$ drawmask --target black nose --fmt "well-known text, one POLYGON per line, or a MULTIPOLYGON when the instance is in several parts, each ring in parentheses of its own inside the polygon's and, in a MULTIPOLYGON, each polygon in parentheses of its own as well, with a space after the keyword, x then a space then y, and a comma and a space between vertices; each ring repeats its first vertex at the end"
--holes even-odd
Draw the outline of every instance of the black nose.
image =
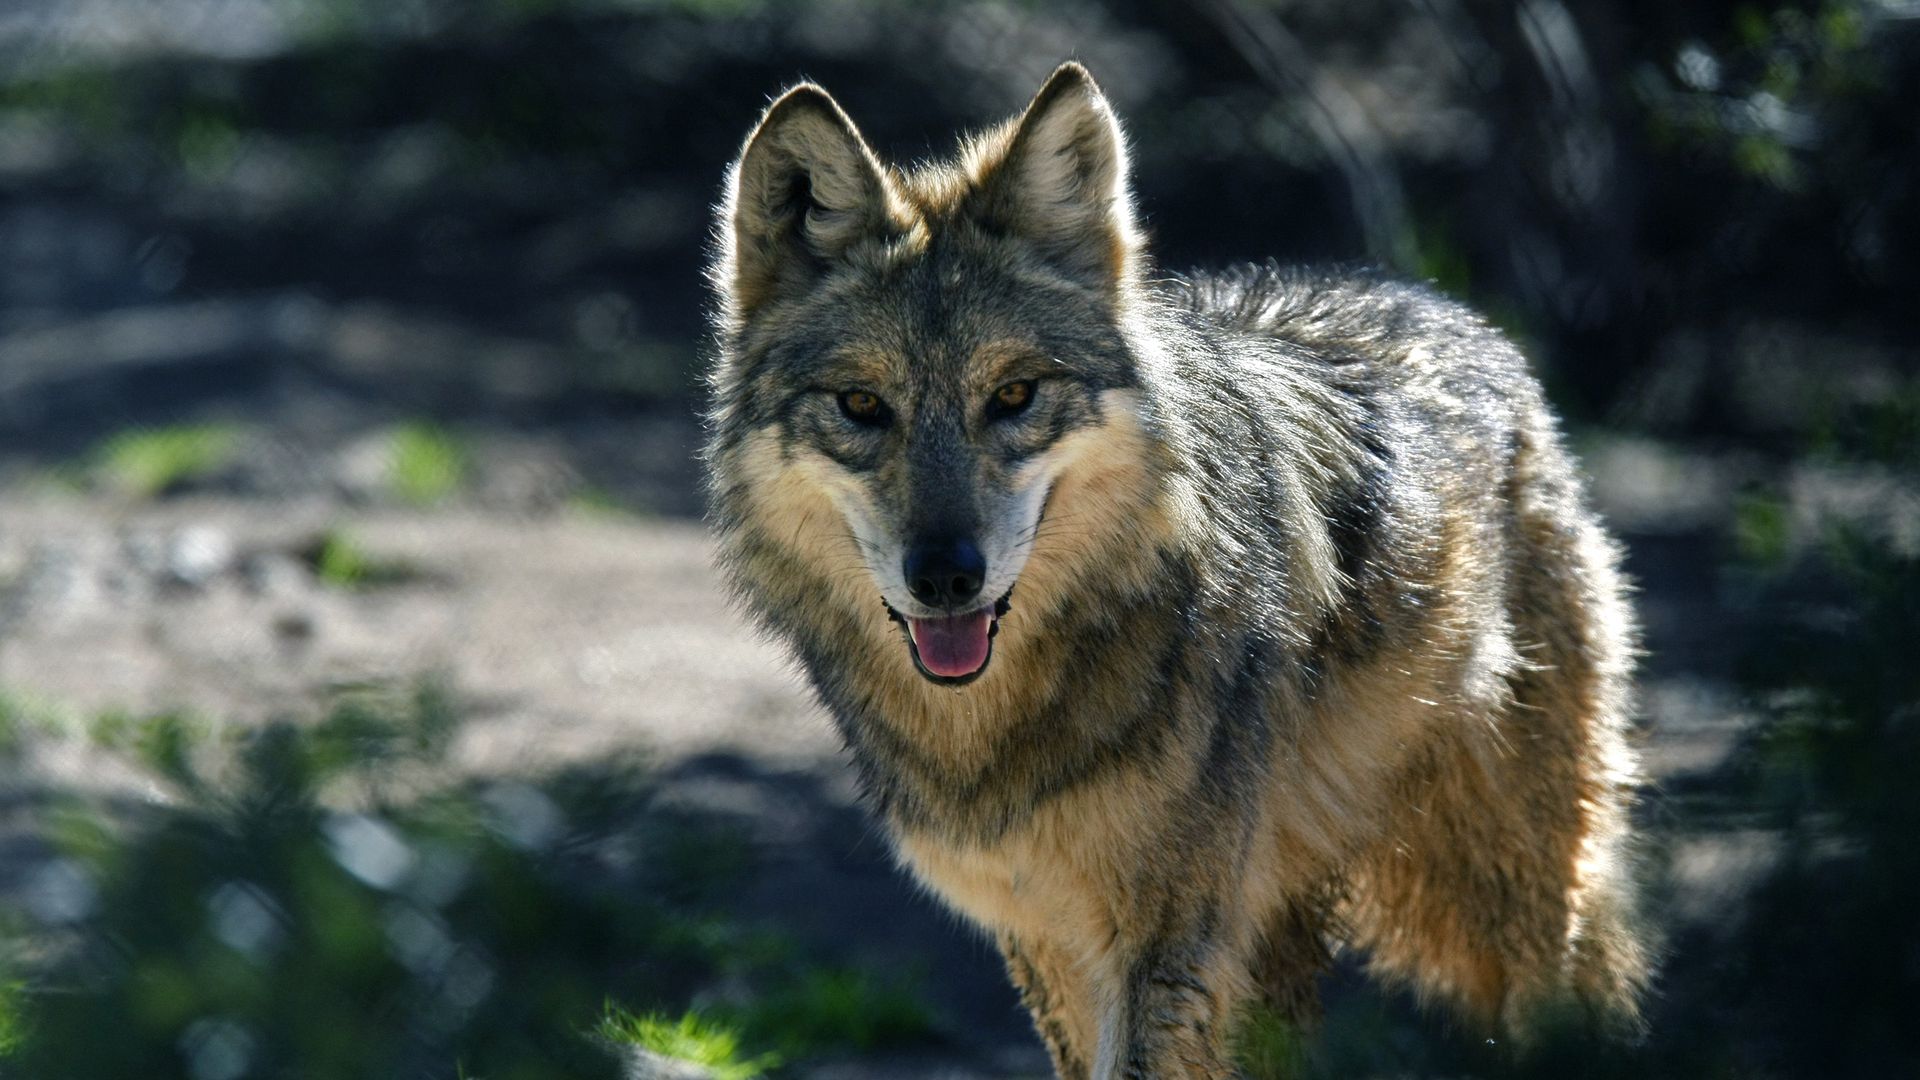
POLYGON ((985 560, 971 540, 960 538, 942 538, 915 542, 906 555, 904 567, 909 590, 916 600, 931 607, 956 608, 977 598, 983 583, 986 569, 985 560))

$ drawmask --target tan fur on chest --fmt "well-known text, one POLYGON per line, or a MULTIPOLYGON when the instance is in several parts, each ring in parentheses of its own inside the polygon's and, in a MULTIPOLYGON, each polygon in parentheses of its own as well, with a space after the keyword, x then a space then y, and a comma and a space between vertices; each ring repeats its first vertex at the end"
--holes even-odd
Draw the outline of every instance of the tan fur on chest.
POLYGON ((957 844, 930 833, 902 832, 896 836, 898 855, 919 880, 957 910, 991 930, 1058 941, 1086 959, 1109 947, 1118 929, 1136 920, 1142 870, 1152 861, 1144 855, 1162 840, 1166 808, 1181 786, 1181 777, 1167 774, 1166 763, 1146 762, 1052 802, 1021 826, 991 845, 957 844))

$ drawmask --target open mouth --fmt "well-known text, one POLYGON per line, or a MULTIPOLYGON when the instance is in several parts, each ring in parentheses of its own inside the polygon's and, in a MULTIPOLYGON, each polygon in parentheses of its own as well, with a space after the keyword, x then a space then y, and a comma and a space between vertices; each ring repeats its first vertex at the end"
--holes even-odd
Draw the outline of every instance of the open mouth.
POLYGON ((889 604, 885 605, 890 618, 902 626, 913 661, 922 675, 932 682, 953 686, 966 685, 984 672, 992 656, 993 639, 997 634, 1000 620, 1010 609, 1010 589, 992 604, 959 615, 925 618, 903 616, 889 604))

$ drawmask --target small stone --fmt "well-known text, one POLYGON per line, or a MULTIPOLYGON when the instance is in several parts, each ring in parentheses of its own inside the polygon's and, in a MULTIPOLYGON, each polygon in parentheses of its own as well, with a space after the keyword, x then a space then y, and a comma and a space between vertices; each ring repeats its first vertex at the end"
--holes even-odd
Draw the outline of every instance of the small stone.
POLYGON ((166 538, 155 531, 144 529, 129 534, 125 538, 123 546, 126 562, 138 574, 150 580, 168 576, 169 543, 166 538))
POLYGON ((338 452, 332 471, 335 485, 340 492, 356 502, 378 501, 385 494, 391 469, 393 442, 392 431, 379 431, 356 440, 338 452))
POLYGON ((273 618, 271 626, 275 637, 285 644, 290 645, 304 644, 314 637, 316 627, 312 617, 303 612, 283 612, 273 618))
POLYGON ((299 559, 283 552, 271 551, 256 553, 247 558, 241 566, 241 573, 248 587, 257 594, 272 596, 287 596, 303 592, 313 587, 313 578, 309 567, 299 559))
POLYGON ((166 575, 172 582, 194 588, 200 588, 232 567, 235 556, 234 545, 226 533, 217 527, 198 525, 184 528, 173 534, 167 546, 165 565, 166 575))

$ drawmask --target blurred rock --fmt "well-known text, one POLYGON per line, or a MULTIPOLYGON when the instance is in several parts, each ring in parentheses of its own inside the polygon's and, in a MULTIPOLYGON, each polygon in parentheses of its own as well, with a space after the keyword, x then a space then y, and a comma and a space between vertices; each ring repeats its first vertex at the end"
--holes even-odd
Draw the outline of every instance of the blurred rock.
POLYGON ((241 573, 248 587, 253 591, 264 596, 279 597, 294 595, 312 588, 314 584, 313 574, 307 564, 287 553, 276 551, 264 551, 251 554, 241 563, 241 573))
POLYGON ((211 525, 196 525, 180 529, 169 538, 166 554, 166 575, 171 582, 191 588, 200 588, 232 568, 235 555, 234 544, 225 531, 211 525))
POLYGON ((362 435, 341 447, 333 457, 332 478, 339 491, 352 501, 363 503, 379 501, 386 493, 392 468, 393 448, 393 432, 384 429, 362 435))

